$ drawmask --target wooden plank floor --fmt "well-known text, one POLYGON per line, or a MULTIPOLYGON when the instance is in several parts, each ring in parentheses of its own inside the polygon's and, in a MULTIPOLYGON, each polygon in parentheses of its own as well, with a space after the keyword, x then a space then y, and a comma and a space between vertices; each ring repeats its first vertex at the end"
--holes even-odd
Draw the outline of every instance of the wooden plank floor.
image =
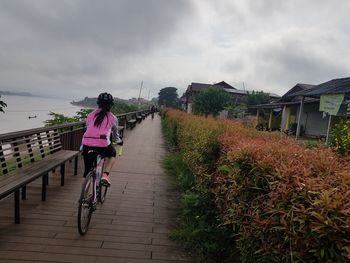
POLYGON ((92 218, 89 231, 85 236, 80 236, 77 230, 76 218, 80 188, 82 183, 82 176, 83 164, 79 161, 79 176, 73 176, 72 171, 73 164, 67 165, 67 170, 65 186, 61 188, 60 183, 59 171, 50 175, 47 202, 41 202, 41 181, 34 182, 27 187, 27 200, 21 202, 21 224, 17 225, 13 224, 13 196, 0 201, 0 262, 96 262, 100 263, 109 262, 137 263, 196 262, 190 258, 173 242, 167 237, 174 224, 179 212, 179 196, 173 178, 165 174, 159 163, 166 153, 161 134, 160 121, 158 115, 152 120, 150 116, 132 130, 126 132, 123 154, 112 169, 111 178, 112 185, 108 193, 106 202, 98 207, 92 218))

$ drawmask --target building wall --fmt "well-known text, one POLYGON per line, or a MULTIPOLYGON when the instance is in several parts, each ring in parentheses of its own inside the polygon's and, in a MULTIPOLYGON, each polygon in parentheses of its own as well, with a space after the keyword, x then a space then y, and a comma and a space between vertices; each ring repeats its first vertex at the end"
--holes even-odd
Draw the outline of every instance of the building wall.
POLYGON ((288 129, 287 123, 288 119, 289 111, 289 107, 288 109, 285 105, 282 112, 281 123, 281 127, 280 127, 282 131, 286 131, 284 130, 288 129))
MULTIPOLYGON (((326 135, 327 131, 328 121, 328 115, 323 119, 323 113, 319 111, 319 103, 314 103, 312 104, 304 104, 303 111, 301 117, 302 132, 306 135, 317 136, 326 135)), ((286 105, 283 110, 282 117, 281 128, 287 130, 292 123, 297 123, 300 107, 300 105, 292 105, 290 106, 286 105)))
POLYGON ((323 118, 323 112, 319 112, 319 103, 316 103, 312 104, 308 104, 304 105, 304 107, 301 124, 305 127, 305 134, 310 135, 326 135, 327 133, 328 121, 328 114, 327 116, 323 118))
POLYGON ((282 112, 281 110, 281 112, 277 112, 277 113, 273 111, 272 112, 272 116, 271 123, 269 128, 273 130, 279 130, 281 128, 282 112))
POLYGON ((288 130, 289 129, 291 124, 297 122, 297 117, 299 106, 295 105, 286 105, 284 109, 285 113, 283 114, 287 115, 284 117, 286 118, 284 126, 284 130, 288 130))
POLYGON ((187 106, 187 113, 192 113, 192 103, 188 103, 187 106))

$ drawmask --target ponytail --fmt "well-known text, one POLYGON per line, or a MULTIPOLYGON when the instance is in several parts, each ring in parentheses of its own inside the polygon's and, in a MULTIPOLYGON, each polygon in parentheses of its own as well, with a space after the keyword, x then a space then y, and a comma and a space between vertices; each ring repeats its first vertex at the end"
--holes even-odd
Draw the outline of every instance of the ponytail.
MULTIPOLYGON (((109 102, 108 104, 99 104, 99 108, 102 110, 96 114, 95 117, 94 126, 99 128, 101 126, 104 119, 108 114, 109 111, 110 113, 111 107, 112 106, 109 102)), ((108 124, 108 116, 107 118, 107 126, 108 124)))

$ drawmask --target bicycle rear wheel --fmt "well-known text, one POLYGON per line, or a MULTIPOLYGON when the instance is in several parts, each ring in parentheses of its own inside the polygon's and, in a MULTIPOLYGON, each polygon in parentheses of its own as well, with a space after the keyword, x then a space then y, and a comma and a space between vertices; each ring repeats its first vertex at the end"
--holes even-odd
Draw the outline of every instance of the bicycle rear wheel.
POLYGON ((93 210, 93 189, 94 185, 93 180, 94 180, 93 175, 94 172, 90 172, 86 177, 83 184, 81 194, 79 199, 78 214, 78 230, 81 235, 83 235, 87 232, 91 218, 93 210))
POLYGON ((104 185, 100 185, 99 190, 99 200, 101 204, 105 202, 103 201, 105 201, 108 187, 104 185))

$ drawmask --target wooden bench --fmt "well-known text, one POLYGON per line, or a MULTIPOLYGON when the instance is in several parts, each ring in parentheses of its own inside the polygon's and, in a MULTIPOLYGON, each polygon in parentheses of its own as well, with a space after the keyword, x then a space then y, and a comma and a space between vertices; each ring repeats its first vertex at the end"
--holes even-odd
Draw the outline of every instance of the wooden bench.
POLYGON ((6 136, 0 136, 0 162, 1 166, 0 171, 0 200, 13 193, 14 193, 15 205, 15 223, 20 224, 20 190, 22 199, 26 200, 26 185, 41 177, 42 179, 42 201, 46 201, 46 194, 49 176, 49 172, 60 166, 61 185, 64 186, 65 168, 65 163, 74 159, 74 176, 77 172, 78 156, 79 151, 63 150, 58 130, 48 130, 30 134, 21 132, 11 134, 11 138, 6 138, 6 136))
POLYGON ((136 116, 136 119, 138 123, 141 123, 142 119, 143 120, 142 116, 140 112, 138 112, 136 116))
POLYGON ((118 126, 118 129, 120 137, 123 138, 124 132, 125 127, 123 126, 118 126))
POLYGON ((134 128, 136 125, 137 120, 134 118, 136 117, 135 114, 127 114, 126 117, 127 128, 134 128))

